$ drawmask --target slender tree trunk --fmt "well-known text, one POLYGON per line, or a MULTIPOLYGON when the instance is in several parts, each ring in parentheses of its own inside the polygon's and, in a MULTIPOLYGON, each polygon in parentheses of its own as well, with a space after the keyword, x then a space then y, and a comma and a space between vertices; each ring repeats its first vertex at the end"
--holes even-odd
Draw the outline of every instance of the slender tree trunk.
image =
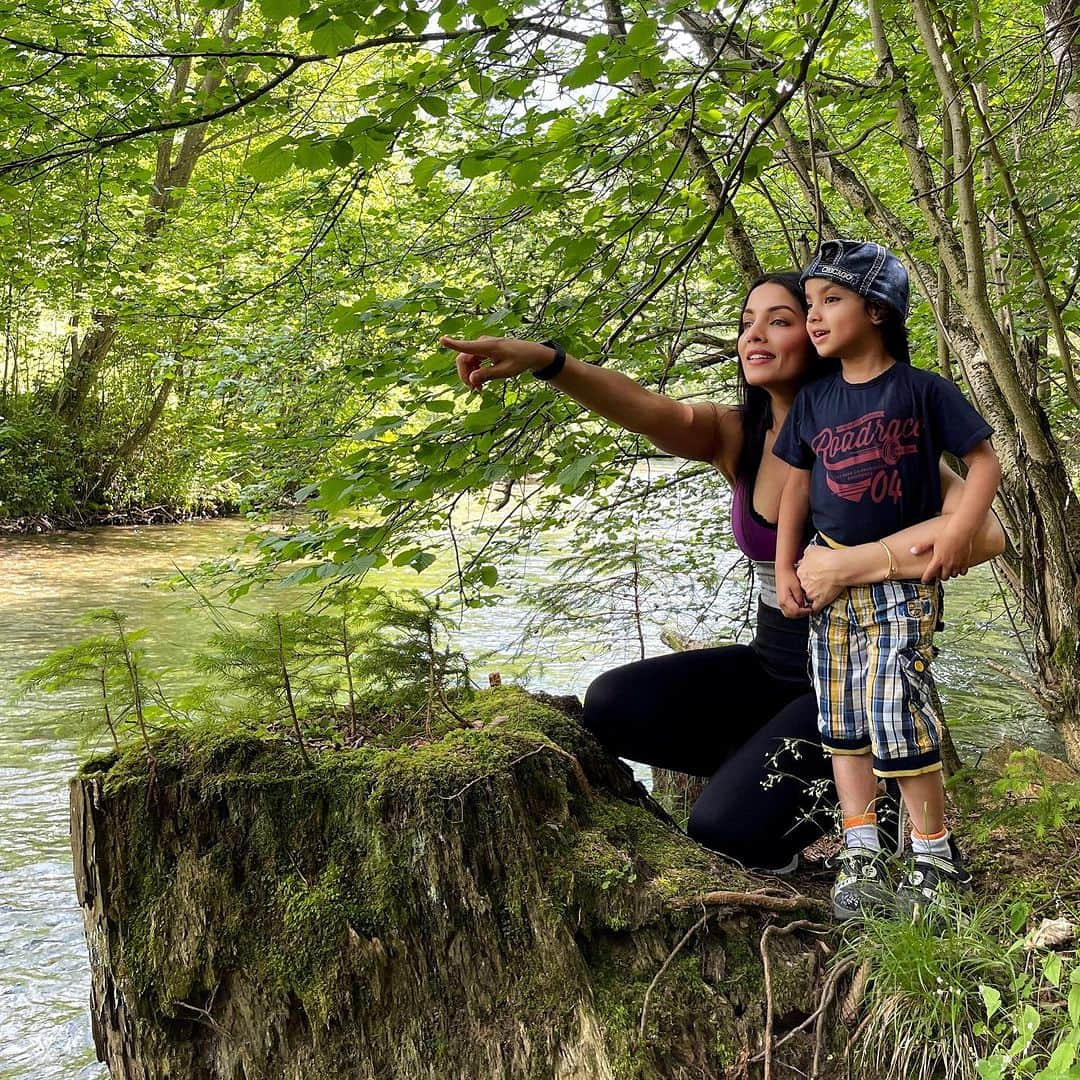
POLYGON ((278 644, 278 656, 283 684, 284 694, 290 719, 301 755, 306 765, 312 767, 312 762, 307 749, 293 696, 291 680, 286 660, 280 614, 275 616, 275 622, 278 644))
MULTIPOLYGON (((706 200, 711 209, 718 210, 725 197, 725 186, 708 153, 693 128, 687 125, 672 132, 671 140, 684 149, 688 160, 703 180, 706 200)), ((747 283, 761 276, 763 271, 752 242, 733 206, 729 204, 727 214, 720 224, 727 247, 738 267, 742 277, 747 283)), ((618 41, 625 40, 627 30, 620 0, 603 0, 610 35, 618 41)), ((655 84, 640 74, 632 73, 629 80, 636 93, 642 95, 655 92, 655 84)))
POLYGON ((117 732, 112 719, 108 696, 107 677, 106 669, 103 666, 100 672, 100 680, 105 720, 113 742, 115 750, 119 753, 120 749, 117 732))
MULTIPOLYGON (((202 124, 186 128, 175 153, 175 132, 166 133, 158 143, 155 175, 143 223, 140 266, 148 273, 157 259, 154 243, 191 180, 206 143, 209 126, 202 124)), ((73 421, 83 407, 116 342, 119 329, 116 314, 105 311, 95 313, 93 326, 78 344, 73 339, 71 360, 54 393, 52 411, 67 422, 73 421)), ((170 99, 174 102, 187 92, 191 71, 191 59, 183 58, 175 61, 170 99)), ((198 99, 207 100, 218 90, 226 73, 225 60, 209 69, 198 87, 198 99)), ((225 12, 220 33, 223 45, 232 41, 243 11, 243 0, 225 12)))
POLYGON ((1080 91, 1076 88, 1080 79, 1080 4, 1075 0, 1049 0, 1043 6, 1044 22, 1047 33, 1047 44, 1057 70, 1059 86, 1063 94, 1070 121, 1074 130, 1080 129, 1080 91))
POLYGON ((93 486, 90 492, 107 492, 119 472, 145 443, 163 414, 174 384, 175 376, 171 374, 164 379, 155 396, 150 410, 119 447, 93 486))

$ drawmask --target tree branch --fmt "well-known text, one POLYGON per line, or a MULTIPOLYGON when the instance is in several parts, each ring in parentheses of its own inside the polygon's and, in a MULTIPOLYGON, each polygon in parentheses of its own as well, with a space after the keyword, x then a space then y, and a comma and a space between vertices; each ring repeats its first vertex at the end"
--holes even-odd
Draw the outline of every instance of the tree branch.
MULTIPOLYGON (((290 59, 285 68, 258 87, 228 104, 209 112, 171 121, 164 121, 109 135, 95 134, 35 155, 0 164, 0 176, 6 176, 50 163, 67 161, 85 154, 111 148, 143 137, 206 124, 239 111, 264 97, 305 66, 393 44, 422 44, 427 42, 456 40, 467 37, 484 38, 505 31, 508 27, 500 26, 449 32, 413 34, 389 34, 354 44, 333 55, 321 53, 297 54, 238 50, 201 53, 169 52, 134 54, 129 58, 185 59, 195 56, 236 58, 278 56, 290 59)), ((585 35, 537 25, 527 20, 511 20, 508 28, 531 30, 580 43, 588 42, 585 35)), ((117 58, 113 54, 71 53, 71 57, 102 59, 117 58)), ((40 51, 56 54, 59 50, 41 45, 40 51)))

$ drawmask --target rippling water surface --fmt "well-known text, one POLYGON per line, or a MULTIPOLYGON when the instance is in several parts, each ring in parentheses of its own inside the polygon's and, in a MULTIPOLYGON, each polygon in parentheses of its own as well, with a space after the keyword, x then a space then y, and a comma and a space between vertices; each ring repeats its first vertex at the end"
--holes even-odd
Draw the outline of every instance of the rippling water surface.
MULTIPOLYGON (((152 528, 114 528, 36 538, 0 538, 0 839, 0 1080, 100 1080, 106 1073, 95 1061, 87 1016, 88 974, 81 919, 73 892, 68 831, 67 782, 85 752, 80 694, 74 692, 26 701, 11 697, 14 677, 53 650, 88 633, 76 619, 92 608, 111 606, 128 613, 131 625, 149 627, 151 659, 160 666, 178 665, 211 630, 187 594, 161 587, 176 571, 227 553, 250 529, 244 521, 231 520, 152 528)), ((989 571, 979 570, 949 588, 950 631, 940 636, 939 676, 953 729, 962 748, 986 747, 1008 736, 1053 749, 1054 737, 1030 702, 988 666, 987 661, 1022 670, 1022 656, 1011 636, 989 571)), ((529 643, 511 651, 526 611, 509 601, 466 613, 457 643, 469 656, 491 653, 483 668, 526 677, 545 689, 582 694, 590 678, 606 667, 635 658, 637 643, 624 624, 613 623, 608 639, 594 627, 568 628, 537 643, 532 652, 546 658, 541 669, 528 663, 529 643)), ((666 651, 658 632, 701 600, 673 586, 645 627, 648 654, 666 651)), ((671 538, 691 527, 685 508, 675 499, 643 529, 671 538)), ((558 582, 562 572, 535 549, 512 568, 533 584, 558 582)), ((745 607, 734 578, 720 591, 714 619, 704 629, 732 631, 731 610, 745 607)), ((722 568, 737 562, 726 546, 711 554, 722 568)), ((400 570, 393 583, 414 586, 417 576, 400 570)), ((724 545, 726 533, 718 514, 714 542, 724 545)), ((268 597, 246 599, 249 608, 268 604, 268 597)))

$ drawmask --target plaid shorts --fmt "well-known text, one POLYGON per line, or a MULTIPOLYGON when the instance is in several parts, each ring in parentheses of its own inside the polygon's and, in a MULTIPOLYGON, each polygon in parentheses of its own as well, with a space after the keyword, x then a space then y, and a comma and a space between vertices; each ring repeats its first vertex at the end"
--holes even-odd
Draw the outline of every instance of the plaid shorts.
POLYGON ((819 727, 824 750, 836 754, 873 754, 874 772, 880 776, 916 775, 941 769, 938 728, 941 722, 939 700, 931 671, 933 633, 939 622, 943 593, 940 583, 926 584, 916 581, 887 581, 848 588, 820 613, 811 617, 811 665, 819 712, 819 727))

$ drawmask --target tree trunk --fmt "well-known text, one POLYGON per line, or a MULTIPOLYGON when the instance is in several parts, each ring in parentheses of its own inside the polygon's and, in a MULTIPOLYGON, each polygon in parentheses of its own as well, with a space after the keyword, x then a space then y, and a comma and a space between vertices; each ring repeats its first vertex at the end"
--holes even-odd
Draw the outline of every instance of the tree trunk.
POLYGON ((106 493, 120 471, 144 445, 163 414, 175 381, 175 375, 168 375, 163 380, 155 396, 150 411, 130 433, 115 453, 95 483, 92 492, 106 493))
MULTIPOLYGON (((154 181, 147 202, 147 212, 143 220, 140 265, 145 274, 151 270, 156 260, 153 244, 164 226, 168 215, 178 205, 183 191, 189 184, 205 146, 209 126, 203 124, 185 128, 178 151, 174 154, 175 132, 167 132, 158 142, 154 181)), ((116 314, 96 313, 93 327, 79 343, 73 337, 71 361, 54 394, 52 411, 70 423, 81 410, 116 341, 119 329, 116 314)), ((191 59, 185 58, 174 61, 170 99, 175 102, 186 92, 191 72, 191 59)), ((227 71, 223 60, 215 67, 210 67, 200 83, 197 98, 207 100, 220 86, 227 71)), ((243 11, 242 0, 225 12, 220 33, 223 47, 230 43, 243 11)))
POLYGON ((116 340, 118 329, 116 316, 99 312, 94 315, 94 326, 78 341, 77 332, 73 331, 71 343, 71 359, 53 395, 52 411, 63 420, 71 422, 81 410, 108 355, 116 340))
POLYGON ((1043 5, 1044 21, 1047 33, 1047 44, 1056 67, 1060 89, 1063 93, 1071 125, 1074 130, 1080 130, 1080 90, 1076 89, 1080 77, 1080 4, 1075 0, 1049 0, 1043 5))
MULTIPOLYGON (((645 1080, 719 1077, 760 1050, 766 1012, 760 937, 768 922, 818 911, 813 900, 756 892, 762 883, 704 851, 650 812, 641 786, 572 719, 510 687, 481 694, 468 711, 473 725, 422 747, 356 749, 303 771, 295 747, 236 735, 195 749, 172 736, 152 781, 138 749, 91 763, 71 785, 72 837, 76 882, 90 950, 94 1041, 114 1080, 156 1080, 161 1077, 371 1080, 532 1080, 645 1080)), ((773 1012, 787 1030, 814 1011, 823 958, 810 937, 794 928, 769 944, 773 1012)), ((774 1068, 808 1072, 815 1042, 808 1028, 775 1052, 774 1068)))

